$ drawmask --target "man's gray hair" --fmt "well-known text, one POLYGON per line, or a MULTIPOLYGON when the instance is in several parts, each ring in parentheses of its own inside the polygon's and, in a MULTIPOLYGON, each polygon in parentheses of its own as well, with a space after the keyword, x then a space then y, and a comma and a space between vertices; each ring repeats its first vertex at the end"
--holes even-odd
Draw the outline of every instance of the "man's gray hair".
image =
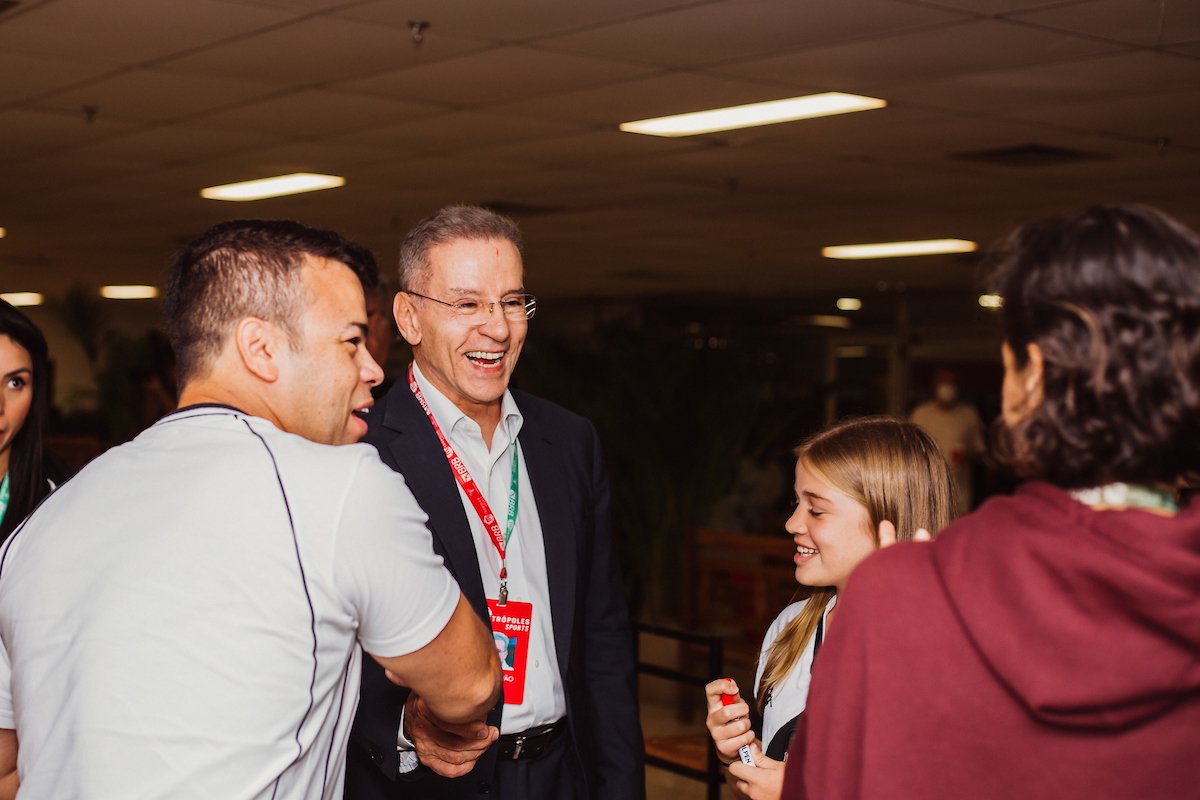
POLYGON ((523 257, 523 240, 517 224, 509 218, 481 207, 465 205, 446 206, 418 223, 407 235, 401 247, 399 265, 399 282, 402 292, 423 287, 428 278, 430 250, 436 246, 459 240, 501 240, 510 242, 523 257))

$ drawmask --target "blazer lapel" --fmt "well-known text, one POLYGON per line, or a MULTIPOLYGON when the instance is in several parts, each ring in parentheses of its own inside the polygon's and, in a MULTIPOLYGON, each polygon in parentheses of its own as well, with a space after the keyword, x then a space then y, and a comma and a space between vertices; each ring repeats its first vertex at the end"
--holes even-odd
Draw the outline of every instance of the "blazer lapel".
POLYGON ((524 420, 519 436, 542 529, 545 550, 554 639, 560 673, 565 682, 570 653, 575 608, 579 534, 575 517, 571 509, 572 492, 566 478, 571 472, 564 460, 563 448, 554 441, 553 432, 546 429, 539 419, 530 416, 522 409, 524 420))
POLYGON ((428 526, 435 540, 435 550, 441 554, 464 594, 475 610, 486 623, 489 619, 478 559, 470 527, 459 494, 456 480, 428 418, 410 391, 406 382, 398 381, 389 393, 382 426, 392 435, 386 446, 385 459, 398 468, 429 518, 428 526))

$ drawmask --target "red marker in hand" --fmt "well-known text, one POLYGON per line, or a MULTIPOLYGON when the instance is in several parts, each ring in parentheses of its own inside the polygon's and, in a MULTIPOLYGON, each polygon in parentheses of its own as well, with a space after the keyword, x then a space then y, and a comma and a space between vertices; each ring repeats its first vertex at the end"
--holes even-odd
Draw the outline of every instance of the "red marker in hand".
MULTIPOLYGON (((739 748, 738 754, 741 760, 744 764, 753 767, 757 766, 751 753, 750 745, 744 745, 739 748)), ((732 694, 724 693, 721 696, 721 701, 723 706, 727 706, 736 702, 736 695, 732 694)))

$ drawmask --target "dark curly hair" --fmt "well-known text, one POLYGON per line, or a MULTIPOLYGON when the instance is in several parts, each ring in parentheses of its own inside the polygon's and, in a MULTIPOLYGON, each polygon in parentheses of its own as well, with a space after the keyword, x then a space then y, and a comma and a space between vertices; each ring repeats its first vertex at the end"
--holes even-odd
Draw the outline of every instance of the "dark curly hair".
POLYGON ((992 289, 1003 297, 1003 333, 1020 369, 1028 365, 1028 345, 1037 344, 1043 357, 1042 401, 1012 426, 998 429, 997 454, 1022 477, 1046 480, 1067 489, 1120 481, 1173 484, 1196 471, 1200 449, 1200 236, 1156 209, 1139 206, 1097 206, 1068 217, 1039 220, 1022 226, 1009 237, 991 276, 992 289))

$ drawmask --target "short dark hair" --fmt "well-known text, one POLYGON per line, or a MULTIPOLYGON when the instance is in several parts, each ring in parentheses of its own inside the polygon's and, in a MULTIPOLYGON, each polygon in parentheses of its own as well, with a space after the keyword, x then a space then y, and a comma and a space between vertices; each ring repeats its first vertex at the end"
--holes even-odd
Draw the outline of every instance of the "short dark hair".
POLYGON ((27 316, 7 302, 0 300, 0 335, 7 336, 27 351, 30 357, 32 370, 32 391, 31 406, 24 423, 13 439, 9 452, 9 505, 0 526, 0 541, 7 537, 49 492, 48 479, 62 477, 46 455, 44 438, 50 410, 50 384, 48 347, 43 334, 27 316))
POLYGON ((1009 237, 991 276, 993 290, 1003 297, 1003 332, 1020 368, 1028 363, 1028 345, 1037 344, 1043 355, 1043 400, 1013 427, 998 430, 998 453, 1021 477, 1047 480, 1068 489, 1119 481, 1173 483, 1196 469, 1200 442, 1200 237, 1160 211, 1144 206, 1096 206, 1070 216, 1040 220, 1022 226, 1009 237))
POLYGON ((433 215, 422 220, 407 234, 401 246, 399 264, 399 283, 401 291, 409 291, 425 281, 429 264, 428 253, 433 247, 460 239, 473 240, 502 240, 510 242, 523 257, 524 253, 523 240, 518 226, 512 219, 482 207, 465 205, 452 205, 441 209, 433 215))
POLYGON ((299 324, 304 304, 299 274, 306 255, 346 264, 367 288, 379 284, 378 270, 370 251, 332 231, 312 228, 289 220, 237 220, 214 225, 182 249, 171 262, 167 278, 164 305, 166 332, 176 355, 179 386, 204 373, 223 346, 234 324, 246 316, 257 316, 283 327, 293 347, 299 343, 299 324))

